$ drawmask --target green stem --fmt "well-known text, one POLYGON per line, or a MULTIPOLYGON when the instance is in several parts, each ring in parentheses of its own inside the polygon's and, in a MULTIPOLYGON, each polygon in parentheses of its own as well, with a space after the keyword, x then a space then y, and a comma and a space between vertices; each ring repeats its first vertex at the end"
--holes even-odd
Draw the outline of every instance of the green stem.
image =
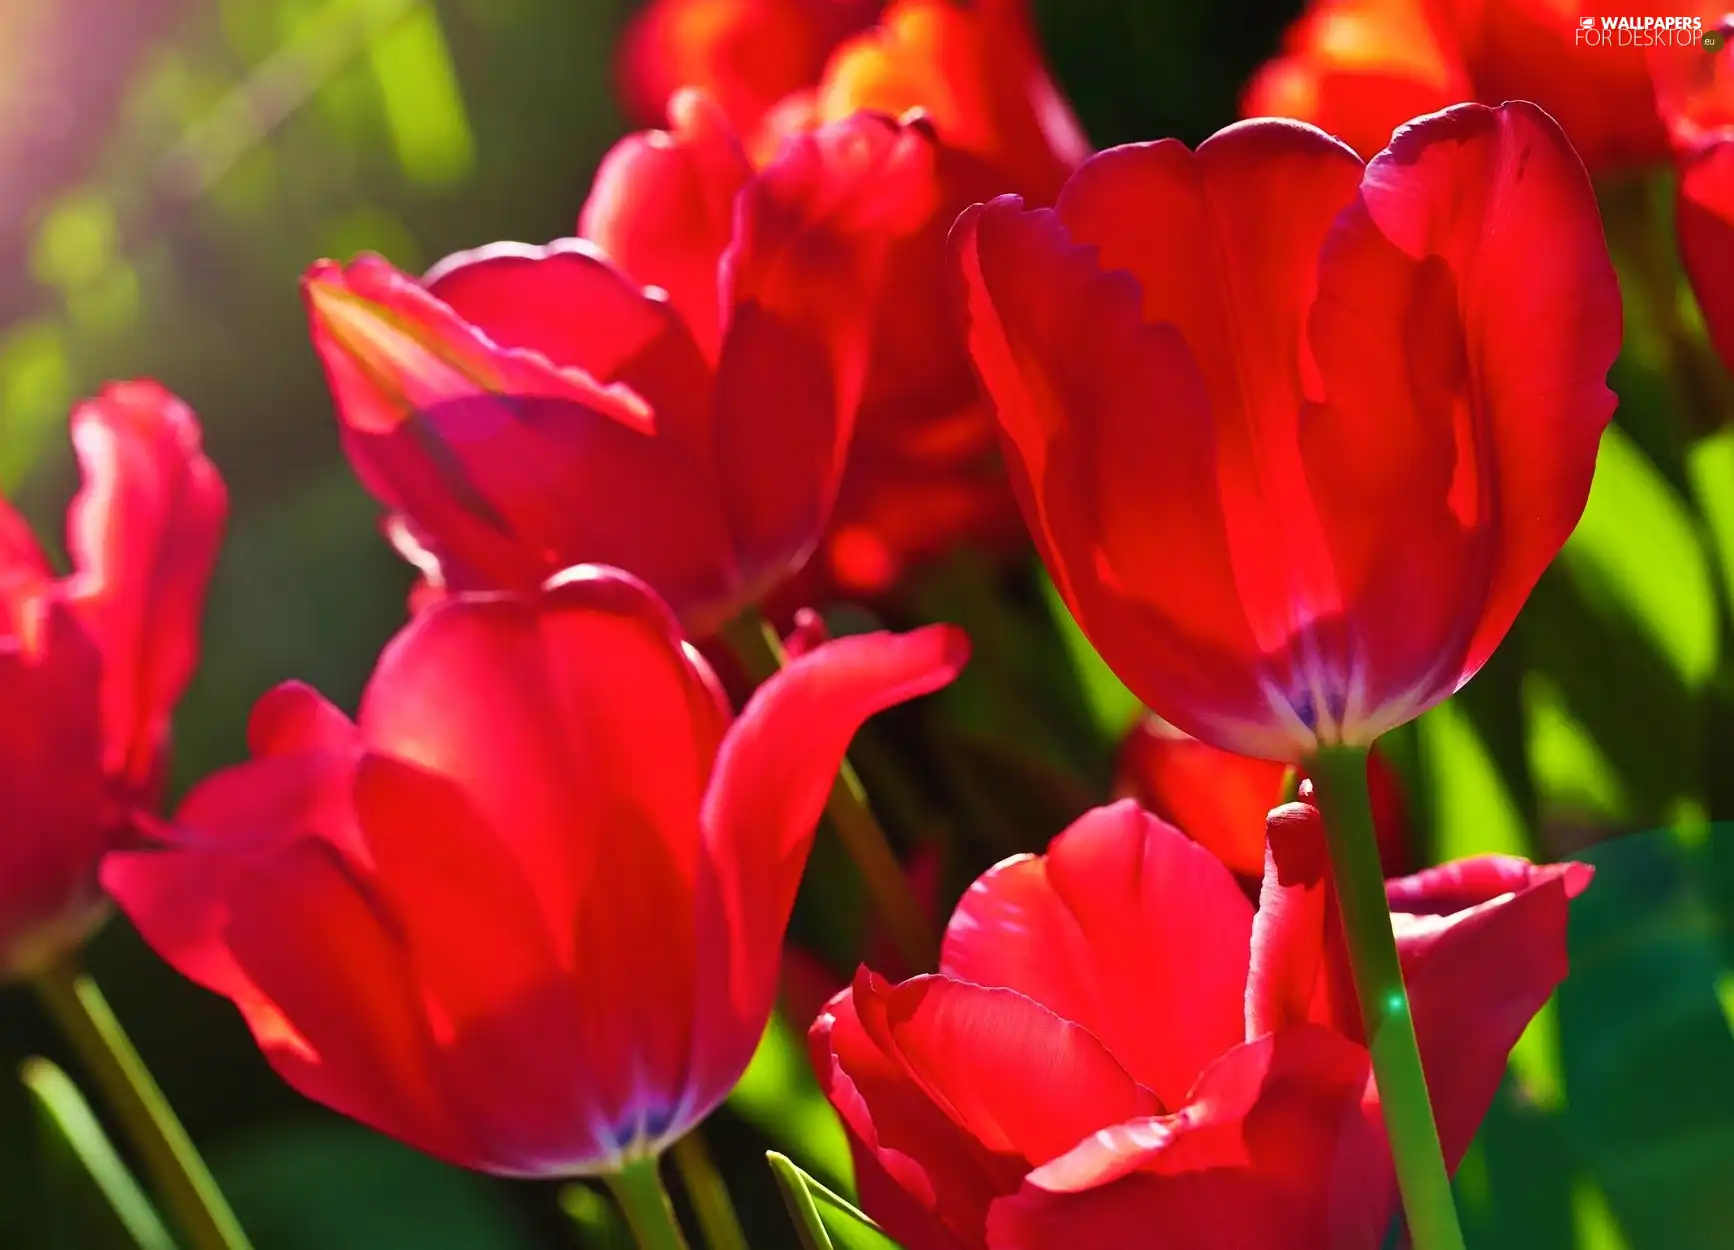
POLYGON ((657 1158, 645 1157, 630 1163, 620 1171, 603 1178, 625 1217, 640 1250, 690 1250, 675 1214, 672 1204, 659 1176, 657 1158))
POLYGON ((1435 1124, 1392 927, 1367 786, 1366 748, 1325 748, 1306 763, 1324 823, 1340 912, 1382 1109, 1414 1250, 1464 1250, 1465 1245, 1435 1124))
MULTIPOLYGON (((862 879, 869 899, 911 973, 925 971, 936 967, 938 943, 933 928, 870 805, 864 789, 852 765, 845 758, 827 801, 825 813, 862 879)), ((787 659, 776 633, 756 610, 750 610, 723 628, 721 637, 755 685, 764 682, 781 668, 787 659)))
POLYGON ((95 983, 81 968, 76 956, 69 956, 37 972, 33 985, 124 1128, 153 1185, 192 1250, 247 1250, 250 1243, 185 1131, 95 983))
POLYGON ((749 1250, 745 1235, 726 1186, 700 1133, 695 1130, 679 1140, 673 1147, 672 1154, 705 1242, 711 1250, 749 1250))

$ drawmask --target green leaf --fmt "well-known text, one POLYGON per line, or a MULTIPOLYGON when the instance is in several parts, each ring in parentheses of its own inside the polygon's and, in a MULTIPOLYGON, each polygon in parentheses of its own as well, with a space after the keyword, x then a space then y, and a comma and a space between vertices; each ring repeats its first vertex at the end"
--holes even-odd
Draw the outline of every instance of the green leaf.
MULTIPOLYGON (((1708 1250, 1725 1244, 1734 1221, 1734 1037, 1718 991, 1724 975, 1719 926, 1706 897, 1705 850, 1685 847, 1672 830, 1658 830, 1606 842, 1580 855, 1597 865, 1597 878, 1571 908, 1571 973, 1558 995, 1568 1140, 1606 1196, 1605 1212, 1586 1203, 1582 1222, 1602 1228, 1604 1245, 1616 1228, 1633 1250, 1708 1250)), ((1719 824, 1707 831, 1714 852, 1734 841, 1734 825, 1719 824)))
POLYGON ((898 1246, 865 1214, 809 1176, 784 1156, 773 1151, 767 1153, 767 1160, 776 1179, 805 1250, 899 1250, 898 1246))
POLYGON ((1686 503, 1625 432, 1615 425, 1604 434, 1587 507, 1579 524, 1561 553, 1560 562, 1594 607, 1626 616, 1689 690, 1701 687, 1716 670, 1720 638, 1711 564, 1686 503))
POLYGON ((728 1107, 742 1119, 837 1183, 848 1184, 852 1174, 848 1145, 837 1117, 816 1082, 799 1032, 780 1011, 773 1016, 749 1066, 728 1098, 728 1107))
POLYGON ((242 1142, 208 1156, 213 1173, 248 1231, 255 1250, 381 1250, 385 1247, 412 1247, 416 1250, 533 1250, 540 1242, 520 1217, 505 1183, 447 1165, 349 1122, 325 1117, 261 1122, 242 1142))
POLYGON ((175 1250, 175 1243, 150 1201, 123 1163, 76 1085, 53 1062, 33 1057, 22 1065, 19 1077, 30 1095, 36 1115, 42 1171, 41 1211, 51 1227, 40 1230, 46 1244, 82 1246, 95 1250, 132 1245, 139 1250, 175 1250))
POLYGON ((1126 688, 1083 633, 1051 579, 1044 573, 1041 580, 1042 591, 1095 721, 1111 742, 1117 742, 1145 711, 1141 700, 1126 688))

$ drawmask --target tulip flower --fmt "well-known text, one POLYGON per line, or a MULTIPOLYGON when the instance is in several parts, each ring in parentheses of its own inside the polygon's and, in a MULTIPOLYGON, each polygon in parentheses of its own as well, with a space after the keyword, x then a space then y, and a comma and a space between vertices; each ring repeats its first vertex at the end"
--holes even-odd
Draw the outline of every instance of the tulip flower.
POLYGON ((1009 191, 1035 204, 1050 204, 1070 171, 1090 153, 1089 142, 1049 76, 1021 5, 999 2, 970 6, 947 0, 902 0, 887 7, 877 25, 839 46, 812 92, 784 109, 780 125, 831 123, 864 109, 898 116, 919 110, 939 138, 939 203, 924 227, 893 247, 877 312, 874 348, 859 420, 832 527, 813 570, 846 595, 882 594, 910 570, 964 546, 991 554, 1025 550, 1026 538, 997 448, 992 417, 976 383, 944 283, 946 237, 959 212, 972 203, 1009 191))
POLYGON ((676 608, 689 635, 706 636, 796 570, 818 542, 836 494, 865 374, 875 291, 891 239, 926 219, 931 200, 932 147, 922 127, 859 115, 792 141, 777 160, 755 174, 714 108, 690 94, 677 102, 674 134, 628 138, 605 160, 585 216, 591 241, 562 240, 541 248, 502 244, 449 258, 420 284, 375 257, 313 267, 303 282, 315 340, 336 400, 346 449, 362 481, 392 513, 392 537, 440 589, 530 591, 557 570, 582 562, 607 562, 642 577, 676 608))
MULTIPOLYGON (((939 199, 924 226, 894 246, 876 312, 873 354, 861 413, 831 527, 805 576, 778 599, 794 607, 837 591, 850 597, 880 596, 912 569, 964 546, 992 555, 1022 549, 1026 537, 999 458, 995 436, 946 297, 943 255, 947 231, 963 207, 1006 191, 1046 205, 1089 150, 1088 141, 1048 75, 1022 0, 901 0, 885 5, 787 0, 658 0, 637 17, 623 48, 623 73, 640 116, 655 119, 674 85, 693 84, 715 94, 756 163, 773 159, 790 136, 867 111, 901 117, 919 111, 939 138, 939 199)), ((646 190, 619 220, 664 216, 655 206, 682 202, 681 181, 666 162, 646 161, 646 190)))
MULTIPOLYGON (((1041 855, 1009 858, 976 881, 952 915, 939 974, 891 984, 865 968, 815 1023, 809 1036, 820 1080, 849 1131, 863 1208, 910 1250, 1046 1250, 1141 1245, 1158 1235, 1165 1250, 1377 1250, 1396 1211, 1396 1185, 1341 946, 1316 809, 1300 802, 1271 813, 1270 854, 1256 909, 1223 864, 1175 829, 1126 801, 1085 814, 1041 855)), ((1477 857, 1388 883, 1388 896, 1448 1159, 1456 1165, 1495 1096, 1512 1045, 1567 971, 1567 905, 1593 875, 1586 864, 1537 866, 1517 858, 1477 857)))
MULTIPOLYGON (((1276 762, 1232 754, 1181 733, 1154 717, 1147 716, 1134 725, 1121 744, 1116 765, 1115 796, 1131 798, 1200 843, 1239 876, 1256 881, 1265 869, 1265 814, 1283 802, 1285 786, 1306 781, 1305 775, 1276 762)), ((1381 859, 1386 875, 1400 875, 1411 861, 1404 800, 1400 779, 1379 751, 1369 753, 1367 775, 1381 859)))
POLYGON ((1676 206, 1676 226, 1681 256, 1714 345, 1724 364, 1734 371, 1734 130, 1682 156, 1676 206))
POLYGON ((557 576, 540 595, 453 596, 421 612, 383 652, 353 721, 306 686, 283 685, 260 700, 248 731, 254 759, 209 778, 186 799, 157 847, 109 856, 102 881, 150 944, 184 975, 235 1002, 276 1071, 303 1094, 428 1153, 470 1168, 517 1176, 603 1175, 643 1164, 719 1104, 750 1059, 774 1004, 781 942, 819 814, 851 734, 871 713, 945 685, 964 662, 966 640, 951 627, 847 638, 815 648, 768 682, 733 722, 714 678, 653 592, 624 573, 582 565, 557 576))
POLYGON ((1531 104, 1464 105, 1412 122, 1369 164, 1312 126, 1269 120, 1232 125, 1191 152, 1174 140, 1111 149, 1084 163, 1050 210, 1029 210, 1008 196, 965 213, 952 236, 973 357, 995 406, 1024 512, 1057 587, 1099 653, 1151 710, 1186 733, 1234 753, 1298 763, 1329 747, 1363 747, 1447 697, 1480 669, 1583 512, 1601 434, 1616 404, 1604 381, 1621 343, 1621 301, 1587 174, 1557 126, 1531 104))
MULTIPOLYGON (((1725 365, 1734 370, 1734 68, 1728 56, 1718 54, 1684 58, 1653 50, 1650 60, 1659 105, 1675 145, 1677 173, 1675 220, 1680 255, 1708 327, 1712 342, 1725 365)), ((1723 16, 1717 25, 1725 39, 1734 33, 1734 17, 1723 16)))
POLYGON ((67 549, 74 571, 58 579, 24 521, 0 499, 0 701, 7 709, 0 735, 0 809, 7 813, 0 843, 0 975, 42 974, 82 941, 107 912, 96 882, 102 853, 136 838, 137 822, 159 799, 167 763, 171 712, 196 665, 205 588, 217 554, 227 508, 224 484, 201 449, 199 427, 190 409, 153 381, 112 384, 74 409, 69 428, 84 482, 67 515, 67 549))
MULTIPOLYGON (((1657 6, 1625 0, 1496 0, 1316 0, 1287 32, 1282 51, 1253 78, 1242 98, 1243 116, 1287 116, 1314 123, 1340 137, 1370 160, 1405 120, 1467 100, 1493 105, 1509 99, 1534 100, 1560 123, 1591 171, 1626 169, 1665 161, 1669 154, 1667 128, 1658 111, 1647 61, 1658 54, 1680 63, 1704 58, 1696 30, 1670 31, 1661 46, 1649 50, 1630 35, 1604 29, 1604 22, 1658 16, 1657 6)), ((1712 11, 1709 6, 1690 2, 1668 11, 1676 17, 1712 11)))

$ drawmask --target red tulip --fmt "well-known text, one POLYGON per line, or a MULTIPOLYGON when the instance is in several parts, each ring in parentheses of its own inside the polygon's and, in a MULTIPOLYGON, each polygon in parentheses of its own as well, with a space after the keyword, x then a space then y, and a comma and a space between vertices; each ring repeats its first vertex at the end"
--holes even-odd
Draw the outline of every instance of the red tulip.
MULTIPOLYGON (((1188 736, 1148 715, 1130 729, 1120 748, 1116 768, 1115 797, 1128 797, 1202 844, 1236 874, 1256 880, 1264 870, 1267 813, 1284 801, 1284 786, 1291 776, 1297 784, 1307 780, 1304 770, 1297 774, 1282 763, 1232 754, 1188 736)), ((1382 863, 1387 876, 1403 874, 1411 863, 1404 799, 1400 779, 1376 748, 1369 753, 1367 779, 1382 863)))
POLYGON ((909 569, 966 545, 993 552, 1022 548, 1027 541, 997 448, 992 417, 973 376, 944 282, 946 237, 958 213, 971 204, 1007 191, 1049 205, 1072 169, 1090 153, 1088 141, 1050 78, 1020 5, 998 2, 969 6, 945 0, 902 0, 887 7, 877 26, 845 42, 833 56, 804 114, 808 122, 831 122, 864 109, 899 116, 920 109, 940 139, 938 205, 924 228, 893 248, 878 308, 873 355, 860 417, 832 527, 815 570, 844 592, 859 595, 883 593, 909 569))
POLYGON ((555 578, 541 597, 452 597, 421 614, 385 649, 353 722, 307 687, 284 685, 259 702, 249 730, 255 759, 210 778, 186 799, 163 847, 109 856, 102 881, 153 947, 185 975, 234 1001, 278 1073, 305 1095, 443 1159, 496 1173, 539 1176, 604 1173, 669 1144, 716 1106, 748 1063, 773 1008, 780 946, 817 820, 850 736, 871 713, 945 685, 964 662, 966 640, 950 627, 848 638, 811 651, 767 682, 733 724, 712 673, 680 638, 672 615, 643 584, 617 571, 580 566, 555 578))
POLYGON ((82 939, 104 914, 95 876, 102 853, 133 838, 138 814, 157 803, 167 760, 171 712, 196 665, 204 591, 216 557, 227 507, 223 483, 201 450, 199 429, 191 410, 153 381, 112 384, 71 413, 71 438, 85 480, 68 513, 67 546, 74 572, 58 580, 23 520, 0 499, 0 702, 8 709, 0 733, 0 804, 7 830, 0 842, 0 972, 33 972, 82 939))
MULTIPOLYGON (((939 974, 892 985, 864 968, 811 1029, 819 1077, 850 1133, 863 1207, 909 1250, 1048 1250, 1145 1245, 1157 1229, 1165 1250, 1374 1250, 1398 1208, 1396 1186, 1330 890, 1317 809, 1298 803, 1273 812, 1263 893, 1256 911, 1229 871, 1201 847, 1128 801, 1087 813, 1040 855, 1010 858, 979 879, 959 905, 946 934, 939 974)), ((1446 1157, 1454 1168, 1496 1093, 1511 1046, 1566 972, 1567 901, 1589 883, 1591 868, 1484 856, 1388 883, 1388 894, 1446 1157)))
POLYGON ((1676 227, 1681 257, 1716 350, 1729 369, 1734 370, 1734 126, 1681 156, 1676 207, 1676 227))
MULTIPOLYGON (((1734 62, 1734 58, 1720 54, 1684 58, 1657 51, 1650 58, 1660 108, 1674 140, 1678 175, 1675 219, 1681 258, 1708 326, 1712 342, 1726 365, 1734 370, 1734 62)), ((1715 24, 1726 38, 1734 35, 1734 16, 1724 16, 1715 24)))
MULTIPOLYGON (((1368 159, 1387 145, 1393 130, 1412 117, 1470 99, 1491 105, 1514 98, 1534 101, 1557 119, 1591 170, 1658 163, 1668 158, 1667 132, 1651 87, 1646 50, 1631 34, 1603 30, 1604 21, 1656 15, 1656 4, 1620 0, 1315 0, 1286 35, 1283 52, 1260 71, 1244 93, 1242 109, 1245 116, 1284 116, 1312 122, 1342 138, 1368 159)), ((1660 52, 1677 61, 1704 58, 1695 31, 1673 32, 1660 52)), ((1682 15, 1710 9, 1691 0, 1677 10, 1682 15)))
MULTIPOLYGON (((945 235, 963 207, 1006 191, 1049 204, 1067 175, 1089 152, 1087 139, 1048 75, 1021 0, 900 0, 884 6, 771 0, 660 0, 641 14, 626 41, 625 70, 659 110, 672 85, 691 82, 716 93, 756 162, 771 160, 790 136, 867 111, 899 117, 919 110, 939 137, 940 196, 924 227, 893 248, 876 312, 873 353, 863 406, 830 530, 805 577, 783 597, 800 604, 835 590, 854 597, 883 594, 911 568, 967 545, 993 553, 1022 548, 1026 536, 1000 460, 992 426, 946 298, 943 279, 945 235)), ((647 155, 643 162, 662 173, 656 195, 641 197, 631 217, 678 218, 704 198, 673 189, 691 185, 666 162, 647 155)))
POLYGON ((1369 165, 1312 126, 1268 120, 1233 125, 1191 152, 1174 140, 1110 149, 1082 165, 1051 210, 1030 211, 1008 196, 965 213, 953 234, 973 358, 994 402, 1025 516, 1066 603, 1107 662, 1151 710, 1187 733, 1235 753, 1295 762, 1328 745, 1362 746, 1450 695, 1482 666, 1583 511, 1600 438, 1616 403, 1604 380, 1621 344, 1621 302, 1587 175, 1556 125, 1531 104, 1465 105, 1413 122, 1369 165))
POLYGON ((764 171, 752 175, 734 139, 701 97, 682 97, 676 134, 628 138, 604 162, 584 218, 591 242, 564 239, 541 249, 504 244, 448 258, 421 285, 374 257, 313 267, 304 282, 314 336, 337 402, 346 450, 366 486, 396 514, 395 536, 439 586, 530 591, 553 572, 581 561, 615 564, 645 579, 674 606, 691 635, 707 634, 797 568, 817 542, 835 497, 866 367, 873 296, 890 238, 924 219, 931 201, 931 148, 922 128, 862 115, 801 137, 764 171))

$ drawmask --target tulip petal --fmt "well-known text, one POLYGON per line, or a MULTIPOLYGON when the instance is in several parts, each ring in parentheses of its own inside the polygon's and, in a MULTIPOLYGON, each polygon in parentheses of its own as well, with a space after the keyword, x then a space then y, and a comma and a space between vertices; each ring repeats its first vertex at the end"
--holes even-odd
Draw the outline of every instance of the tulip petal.
MULTIPOLYGON (((1127 269, 1138 279, 1145 321, 1175 326, 1203 376, 1216 440, 1212 459, 1192 466, 1199 475, 1189 494, 1206 493, 1215 503, 1201 515, 1223 517, 1234 586, 1260 650, 1279 655, 1336 608, 1321 538, 1311 524, 1299 454, 1297 381, 1305 375, 1302 328, 1316 289, 1318 251, 1338 213, 1353 200, 1363 167, 1352 151, 1312 127, 1270 120, 1241 123, 1218 132, 1192 153, 1175 140, 1118 148, 1087 161, 1067 185, 1055 208, 1076 243, 1098 245, 1101 267, 1127 269)), ((1192 593, 1189 584, 1173 578, 1146 539, 1110 554, 1117 568, 1155 603, 1192 593)), ((1312 674, 1277 670, 1267 677, 1307 724, 1328 722, 1331 708, 1306 705, 1312 674)), ((1138 495, 1133 480, 1104 481, 1103 533, 1126 529, 1138 495)), ((1144 439, 1168 440, 1181 413, 1165 414, 1143 432, 1144 439)))
POLYGON ((292 680, 276 687, 260 698, 250 715, 247 730, 249 747, 254 757, 283 756, 324 749, 341 752, 360 745, 357 730, 350 718, 311 687, 292 680))
POLYGON ((1246 990, 1246 1036, 1253 1039, 1308 1020, 1328 1027, 1359 1042, 1364 1035, 1330 871, 1328 849, 1320 811, 1310 803, 1296 801, 1268 813, 1266 868, 1253 927, 1251 965, 1246 990))
POLYGON ((113 384, 72 412, 71 436, 85 482, 68 513, 68 549, 78 573, 67 587, 81 618, 102 649, 106 767, 135 786, 148 787, 156 782, 172 709, 195 668, 206 586, 216 559, 227 509, 225 485, 201 449, 199 428, 190 408, 153 381, 113 384))
POLYGON ((1128 800, 1087 813, 1053 841, 1044 857, 1009 860, 980 878, 961 901, 946 932, 941 968, 946 975, 983 985, 1010 987, 1090 1030, 1127 1069, 1169 1107, 1177 1107, 1208 1062, 1242 1039, 1252 908, 1231 874, 1209 852, 1128 800))
POLYGON ((1273 712, 1256 676, 1257 653, 1233 577, 1221 504, 1213 485, 1216 454, 1208 396, 1196 364, 1173 326, 1144 324, 1136 285, 1126 274, 1099 270, 1090 250, 1073 244, 1052 211, 1024 212, 1014 198, 965 211, 951 234, 952 266, 962 274, 971 356, 995 407, 1013 485, 1033 537, 1059 590, 1087 636, 1134 692, 1187 732, 1251 754, 1282 758, 1296 754, 1290 725, 1266 726, 1273 712), (1161 600, 1151 598, 1158 576, 1172 590, 1161 600), (1115 491, 1130 492, 1122 502, 1108 501, 1115 491))
POLYGON ((213 773, 191 791, 148 849, 110 853, 102 862, 102 884, 154 950, 184 976, 241 1004, 261 1019, 271 1011, 268 1000, 235 962, 224 935, 232 913, 234 891, 244 876, 301 838, 328 841, 355 874, 370 874, 373 861, 356 825, 352 794, 361 741, 353 724, 307 687, 290 682, 265 695, 255 707, 249 730, 257 759, 213 773))
POLYGON ((627 279, 586 239, 561 239, 541 247, 502 242, 447 257, 422 279, 427 290, 501 347, 538 352, 560 367, 578 368, 602 383, 621 383, 650 405, 658 438, 674 437, 696 455, 707 437, 711 402, 709 368, 687 328, 662 292, 645 290, 627 279))
POLYGON ((988 1221, 988 1243, 997 1250, 1070 1250, 1075 1246, 1135 1245, 1151 1229, 1160 1229, 1164 1250, 1204 1250, 1220 1246, 1280 1246, 1290 1250, 1376 1250, 1393 1209, 1394 1186, 1381 1132, 1361 1113, 1360 1098, 1368 1077, 1367 1052, 1324 1029, 1303 1025, 1232 1049, 1206 1071, 1181 1114, 1125 1123, 1086 1138, 1073 1151, 1032 1172, 1019 1192, 995 1202, 988 1221))
POLYGON ((236 881, 224 936, 236 963, 264 998, 236 1000, 264 1053, 282 1078, 306 1096, 440 1158, 460 1163, 478 1157, 473 1141, 452 1112, 434 1069, 435 1047, 405 955, 376 906, 327 842, 301 838, 236 881))
POLYGON ((1243 117, 1289 117, 1309 122, 1340 138, 1368 160, 1388 145, 1393 132, 1406 121, 1476 95, 1454 41, 1431 20, 1434 11, 1427 5, 1366 0, 1322 0, 1311 5, 1285 36, 1283 54, 1264 65, 1251 81, 1242 97, 1243 117))
POLYGON ((734 234, 737 196, 752 173, 735 133, 714 102, 699 92, 681 91, 669 100, 670 131, 631 135, 619 142, 602 160, 578 222, 579 235, 597 244, 612 262, 641 285, 662 288, 707 359, 715 361, 720 350, 722 315, 718 265, 734 234))
MULTIPOLYGON (((386 506, 404 515, 416 539, 439 560, 442 584, 451 588, 532 590, 557 570, 592 559, 631 568, 686 612, 733 600, 734 562, 709 469, 679 437, 655 437, 655 416, 645 399, 617 382, 604 387, 583 370, 555 367, 536 352, 501 348, 408 278, 376 258, 363 257, 345 269, 317 265, 304 281, 318 347, 339 406, 346 452, 365 486, 386 506), (660 526, 647 530, 645 515, 657 515, 660 526)), ((664 377, 667 394, 683 387, 664 377)))
POLYGON ((704 875, 699 896, 699 932, 710 935, 704 956, 727 964, 701 979, 701 1033, 733 1041, 699 1056, 700 1068, 725 1091, 746 1062, 773 1005, 780 948, 819 819, 851 738, 864 721, 879 711, 943 687, 960 671, 968 656, 968 637, 952 626, 935 625, 901 635, 877 633, 829 641, 793 661, 757 690, 722 743, 703 804, 704 875))
POLYGON ((1725 364, 1734 371, 1734 139, 1724 138, 1682 161, 1677 194, 1676 225, 1681 257, 1709 330, 1711 339, 1725 364))
POLYGON ((1052 202, 1068 172, 1090 154, 1089 140, 1045 71, 1040 53, 1021 18, 978 6, 964 7, 941 0, 901 0, 886 7, 877 26, 841 45, 828 64, 819 90, 818 113, 827 121, 865 110, 898 117, 918 108, 927 113, 944 145, 991 163, 1004 173, 1004 183, 1044 204, 1052 202))
POLYGON ((1512 1047, 1567 973, 1567 903, 1589 885, 1594 869, 1582 863, 1537 866, 1513 857, 1486 856, 1452 863, 1388 883, 1388 892, 1414 1018, 1447 1164, 1456 1167, 1496 1095, 1512 1047))
POLYGON ((907 1250, 948 1250, 979 1243, 980 1230, 994 1196, 1017 1184, 1028 1163, 998 1158, 986 1150, 909 1079, 901 1064, 864 1030, 856 1007, 856 997, 879 999, 891 994, 893 987, 864 968, 859 971, 853 987, 837 995, 813 1024, 809 1037, 815 1072, 849 1133, 862 1205, 907 1250))
POLYGON ((503 349, 413 279, 376 255, 363 254, 344 266, 325 260, 310 267, 301 281, 314 344, 322 362, 345 432, 387 435, 421 411, 447 401, 485 393, 558 397, 594 407, 599 413, 634 429, 648 429, 649 416, 630 392, 601 389, 582 369, 561 367, 535 351, 503 349))
POLYGON ((1359 205, 1344 216, 1321 261, 1321 311, 1311 327, 1326 402, 1309 417, 1303 436, 1307 473, 1362 654, 1348 658, 1370 702, 1354 736, 1364 742, 1446 696, 1483 665, 1583 512, 1601 434, 1616 404, 1605 382, 1623 335, 1620 297, 1589 178, 1558 126, 1535 106, 1520 102, 1493 109, 1464 104, 1406 126, 1367 168, 1359 205), (1392 309, 1391 291, 1406 278, 1411 298, 1392 309), (1392 334, 1397 309, 1409 320, 1392 334))
POLYGON ((1016 991, 984 987, 942 976, 922 976, 876 993, 858 976, 853 1001, 863 1031, 912 1083, 993 1161, 993 1172, 1000 1180, 1063 1155, 1102 1126, 1159 1112, 1157 1097, 1138 1084, 1086 1028, 1061 1018, 1016 991))
POLYGON ((720 278, 727 319, 716 384, 715 461, 736 548, 752 556, 752 578, 775 580, 799 566, 817 543, 835 500, 866 375, 877 298, 890 243, 920 226, 935 206, 934 147, 926 127, 864 113, 796 138, 741 192, 733 239, 721 262, 720 278))
POLYGON ((1262 873, 1265 854, 1265 817, 1281 796, 1285 767, 1281 763, 1233 754, 1187 736, 1149 717, 1134 727, 1121 746, 1116 770, 1117 792, 1136 799, 1156 815, 1172 823, 1219 858, 1229 869, 1246 878, 1262 873))
POLYGON ((0 971, 18 972, 76 942, 102 913, 95 879, 97 860, 124 824, 124 813, 114 799, 103 765, 102 660, 97 648, 64 602, 50 594, 35 596, 19 605, 11 636, 0 632, 0 705, 9 710, 0 720, 0 810, 5 811, 6 834, 0 837, 0 971))
MULTIPOLYGON (((454 599, 437 605, 412 622, 383 653, 361 703, 360 725, 370 747, 452 780, 516 859, 535 891, 562 965, 575 961, 576 924, 588 899, 637 885, 645 891, 644 925, 677 925, 684 909, 667 907, 668 899, 690 896, 698 851, 700 795, 728 718, 713 678, 685 650, 668 609, 638 581, 614 570, 571 570, 536 599, 454 599), (625 881, 601 877, 603 843, 622 843, 644 857, 625 881)), ((669 932, 654 950, 623 950, 610 958, 645 960, 639 975, 653 977, 656 966, 686 982, 691 964, 663 954, 683 949, 679 932, 669 932)), ((616 917, 637 914, 617 897, 616 917)))
POLYGON ((8 610, 19 599, 42 589, 53 577, 52 570, 29 525, 9 502, 0 497, 0 611, 8 610))
MULTIPOLYGON (((475 1133, 492 1144, 490 1167, 532 1176, 581 1171, 598 1160, 617 1162, 616 1117, 604 1102, 605 1092, 630 1099, 629 1082, 613 1079, 633 1071, 632 1054, 601 1053, 590 1039, 635 1022, 619 1018, 612 1002, 585 1000, 583 1023, 592 1037, 581 1036, 580 1008, 523 868, 458 787, 437 775, 387 757, 369 756, 359 765, 354 792, 358 816, 378 866, 372 885, 382 911, 390 917, 435 1024, 442 1083, 475 1133), (573 1147, 584 1139, 583 1126, 593 1137, 588 1150, 573 1147)), ((599 964, 622 955, 593 948, 586 953, 599 964)), ((638 1040, 648 1048, 661 1040, 648 1029, 638 1040)), ((666 1072, 651 1079, 655 1088, 668 1088, 666 1072)))

